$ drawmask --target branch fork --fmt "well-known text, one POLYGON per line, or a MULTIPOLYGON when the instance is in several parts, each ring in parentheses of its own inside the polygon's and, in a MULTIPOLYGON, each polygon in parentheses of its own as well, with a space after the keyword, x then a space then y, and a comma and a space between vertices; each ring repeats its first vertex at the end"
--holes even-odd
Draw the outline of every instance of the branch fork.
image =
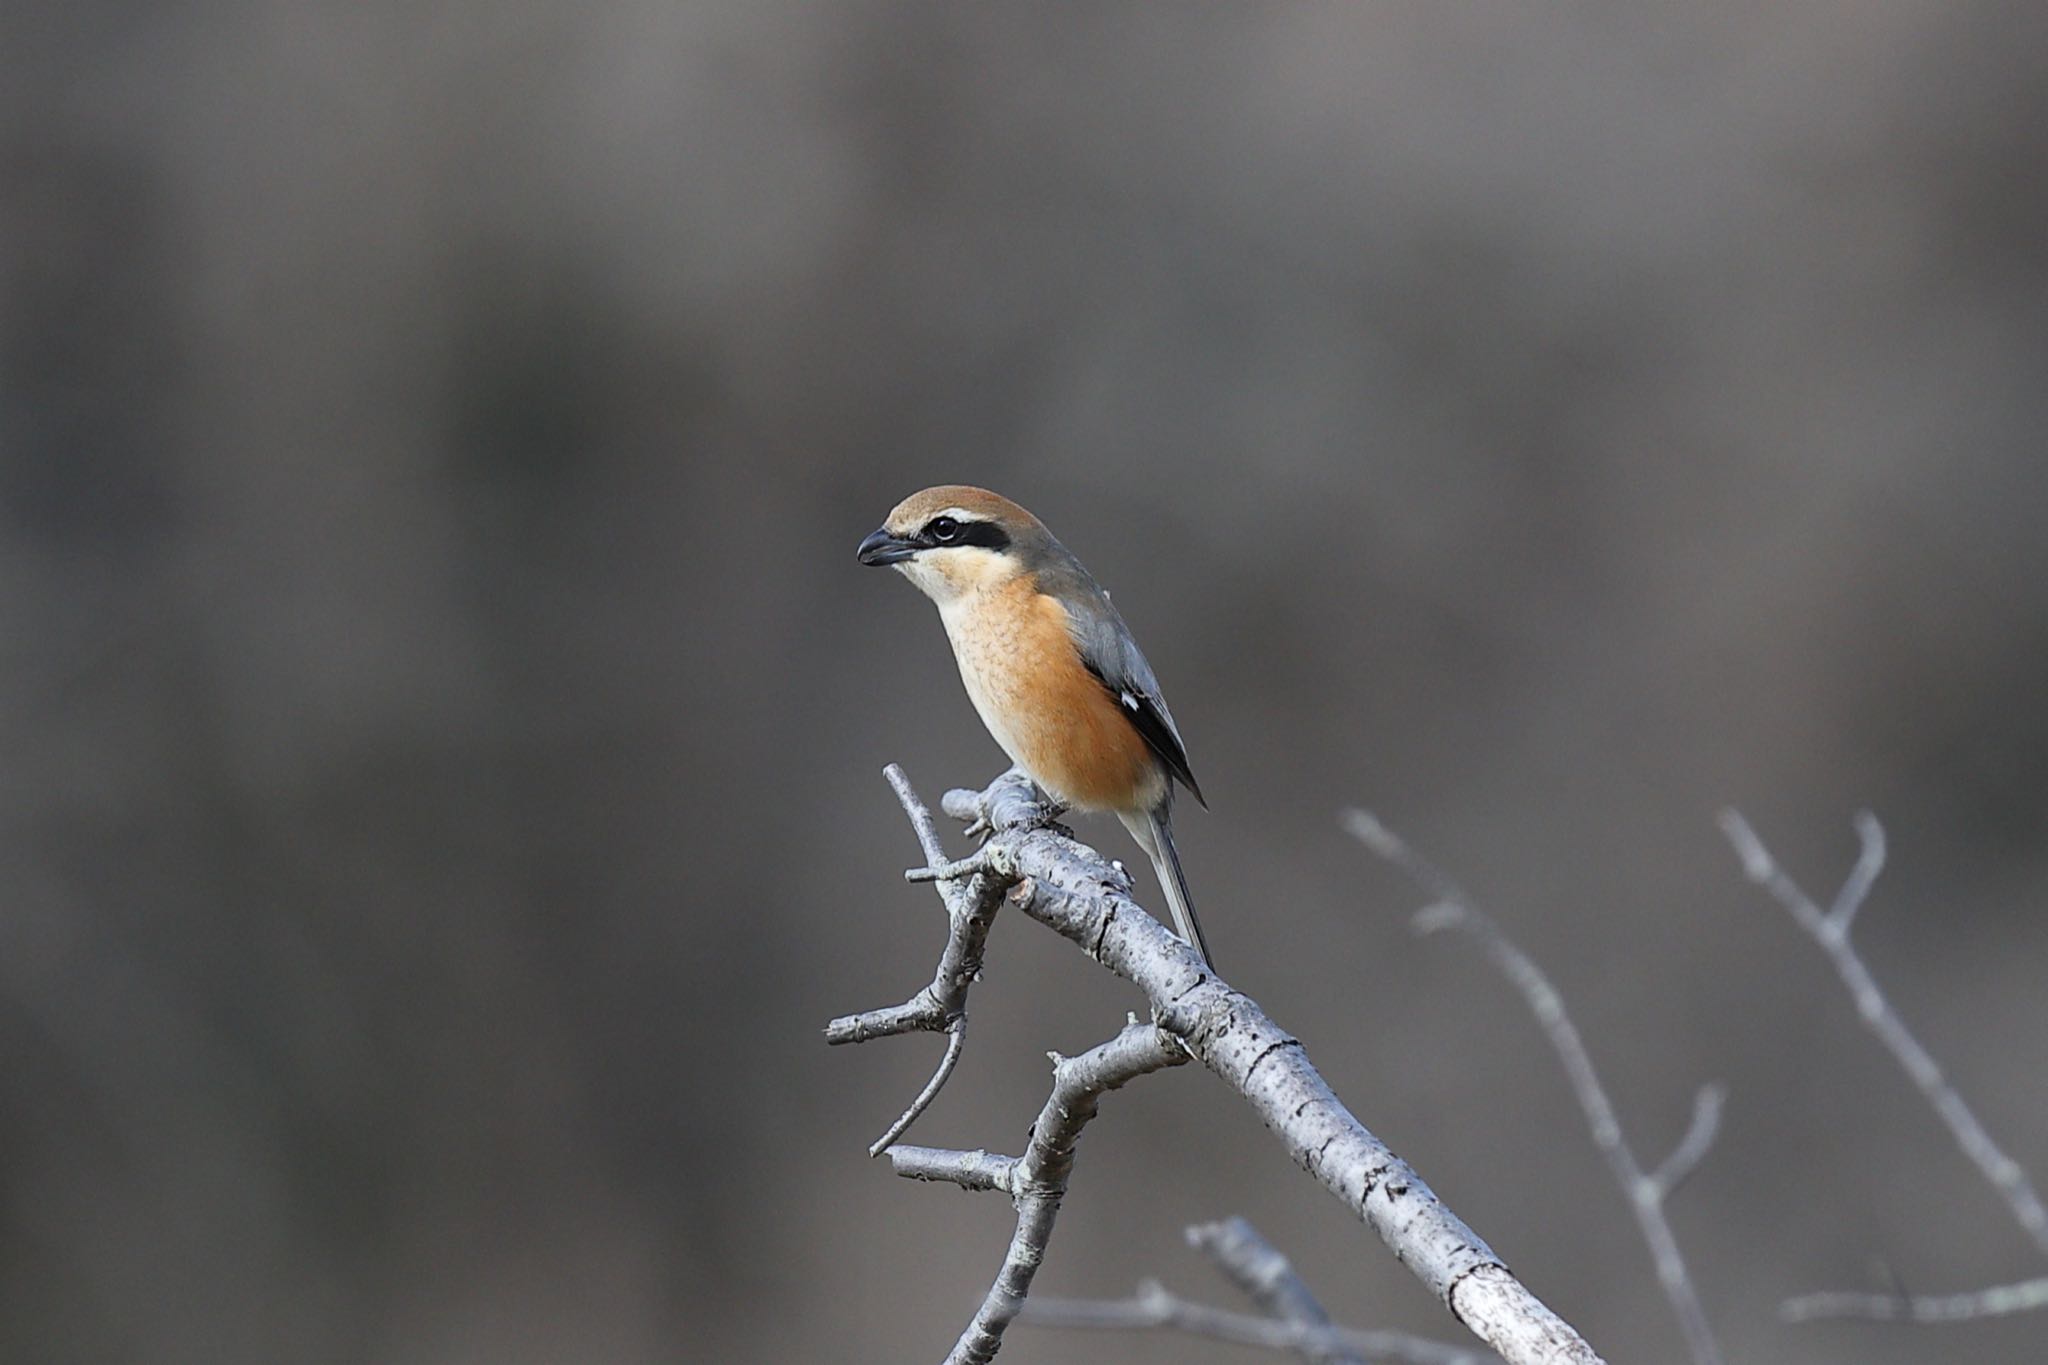
POLYGON ((1220 1272, 1261 1311, 1256 1314, 1219 1308, 1178 1296, 1153 1279, 1142 1281, 1133 1295, 1121 1300, 1033 1299, 1022 1320, 1041 1327, 1111 1330, 1174 1329, 1190 1335, 1293 1354, 1316 1365, 1364 1365, 1368 1362, 1401 1362, 1405 1365, 1500 1365, 1498 1356, 1473 1347, 1456 1346, 1396 1331, 1355 1329, 1337 1326, 1288 1260, 1242 1217, 1186 1228, 1188 1243, 1208 1256, 1220 1272))
MULTIPOLYGON (((1870 811, 1858 812, 1853 822, 1859 843, 1858 858, 1828 908, 1824 911, 1779 864, 1739 811, 1723 810, 1719 821, 1748 878, 1766 891, 1820 947, 1851 996, 1859 1018, 1893 1056, 1950 1133, 1958 1147, 2005 1202, 2014 1221, 2044 1254, 2048 1254, 2048 1211, 2026 1171, 2001 1148, 1890 1002, 1850 941, 1855 920, 1886 863, 1886 841, 1882 826, 1870 811)), ((1938 1324, 2048 1308, 2048 1277, 1957 1294, 1932 1296, 1825 1291, 1789 1299, 1780 1306, 1781 1316, 1792 1322, 1837 1317, 1938 1324)))
POLYGON ((1726 1096, 1724 1087, 1711 1083, 1696 1091, 1692 1120, 1685 1135, 1654 1171, 1646 1173, 1622 1126, 1581 1035, 1566 1010, 1563 997, 1539 966, 1456 883, 1367 811, 1353 809, 1342 816, 1346 829, 1376 854, 1402 871, 1434 900, 1411 918, 1412 928, 1424 935, 1455 931, 1474 939, 1522 997, 1562 1063, 1596 1146, 1629 1204, 1656 1268, 1659 1281, 1695 1365, 1721 1365, 1722 1355, 1664 1206, 1668 1198, 1701 1164, 1716 1138, 1726 1096))

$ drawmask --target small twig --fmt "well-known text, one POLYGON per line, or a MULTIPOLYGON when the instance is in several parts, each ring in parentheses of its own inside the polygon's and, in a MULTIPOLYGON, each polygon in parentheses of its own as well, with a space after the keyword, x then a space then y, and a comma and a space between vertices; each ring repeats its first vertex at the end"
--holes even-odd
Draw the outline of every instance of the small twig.
MULTIPOLYGON (((1184 1231, 1190 1245, 1205 1252, 1228 1279, 1270 1317, 1305 1327, 1323 1329, 1333 1325, 1327 1312, 1285 1256, 1241 1216, 1217 1222, 1192 1226, 1184 1231)), ((1311 1347, 1304 1352, 1307 1358, 1328 1365, 1359 1365, 1355 1353, 1311 1347)))
POLYGON ((2048 1278, 1945 1296, 1882 1295, 1847 1292, 1823 1292, 1787 1299, 1780 1307, 1781 1316, 1791 1322, 1849 1318, 1928 1324, 1943 1324, 2048 1308, 2048 1278))
MULTIPOLYGON (((1856 863, 1840 889, 1826 919, 1846 938, 1853 926, 1854 918, 1867 898, 1886 862, 1887 852, 1885 836, 1881 825, 1873 813, 1867 810, 1857 812, 1852 821, 1859 838, 1859 853, 1856 863)), ((1752 833, 1752 838, 1760 851, 1762 846, 1752 833)))
POLYGON ((992 872, 1002 876, 1005 871, 1001 862, 999 846, 988 846, 964 859, 950 862, 942 859, 926 867, 907 869, 904 873, 905 881, 915 884, 958 881, 981 872, 992 872))
POLYGON ((891 763, 884 767, 884 775, 909 819, 927 865, 939 865, 946 861, 942 842, 937 830, 934 816, 916 792, 903 768, 899 764, 891 763))
POLYGON ((1291 1353, 1321 1365, 1363 1365, 1367 1362, 1407 1362, 1411 1365, 1499 1365, 1499 1357, 1400 1332, 1351 1329, 1336 1326, 1286 1258, 1243 1217, 1186 1228, 1188 1243, 1205 1252, 1223 1275, 1270 1316, 1263 1317, 1221 1309, 1176 1296, 1151 1279, 1142 1282, 1133 1297, 1117 1300, 1033 1299, 1019 1318, 1035 1326, 1128 1330, 1165 1328, 1249 1346, 1291 1353))
POLYGON ((896 1175, 922 1181, 953 1183, 969 1191, 1010 1190, 1018 1159, 981 1150, 965 1151, 905 1145, 893 1148, 888 1155, 896 1175))
POLYGON ((1709 1083, 1696 1092, 1693 1119, 1685 1136, 1649 1178, 1660 1198, 1669 1198, 1691 1176, 1708 1153, 1717 1136, 1727 1091, 1724 1085, 1709 1083))
MULTIPOLYGON (((967 1024, 967 995, 982 968, 987 936, 1009 883, 1007 875, 984 851, 965 861, 978 864, 961 878, 934 879, 948 914, 948 938, 931 982, 904 1003, 834 1019, 824 1029, 828 1044, 840 1045, 916 1031, 946 1032, 947 1045, 931 1078, 889 1129, 868 1148, 872 1157, 891 1147, 932 1104, 953 1072, 964 1049, 967 1024)), ((912 825, 928 865, 949 868, 930 813, 899 766, 892 763, 883 771, 912 825)))
POLYGON ((1017 1224, 1004 1263, 976 1315, 947 1357, 947 1365, 984 1365, 995 1357, 1005 1331, 1024 1306, 1032 1280, 1042 1259, 1071 1173, 1075 1146, 1084 1127, 1097 1113, 1101 1097, 1141 1075, 1182 1063, 1187 1055, 1176 1039, 1134 1016, 1117 1036, 1075 1057, 1055 1059, 1053 1090, 1034 1125, 1026 1152, 1020 1159, 922 1148, 898 1149, 890 1154, 897 1173, 925 1180, 947 1180, 970 1189, 1001 1189, 1011 1194, 1017 1209, 1017 1224))
MULTIPOLYGON (((1950 1132, 1960 1149, 2006 1202, 2016 1222, 2041 1250, 2048 1253, 2048 1213, 2025 1170, 2000 1148, 1890 1002, 1852 945, 1850 930, 1886 860, 1883 827, 1870 812, 1859 812, 1854 821, 1859 840, 1858 860, 1828 911, 1823 911, 1778 864, 1754 830, 1735 809, 1722 811, 1718 820, 1750 880, 1765 888, 1822 949, 1850 994, 1859 1017, 1891 1053, 1950 1132)), ((1797 1306, 1800 1318, 1851 1316, 1936 1323, 2048 1307, 2048 1289, 2036 1289, 2041 1281, 1943 1297, 1825 1293, 1789 1300, 1781 1309, 1790 1317, 1797 1306)))
POLYGON ((1521 993, 1563 1065, 1596 1145, 1628 1200, 1690 1354, 1698 1365, 1719 1365, 1722 1356, 1664 1209, 1665 1199, 1704 1157, 1716 1134, 1723 1095, 1717 1086, 1704 1087, 1696 1097, 1693 1121, 1686 1135, 1653 1175, 1644 1172, 1558 991, 1535 963, 1457 885, 1368 812, 1354 809, 1343 813, 1344 826, 1371 850, 1400 869, 1437 900, 1413 916, 1414 928, 1425 934, 1454 928, 1476 938, 1497 967, 1521 993))
POLYGON ((1101 1330, 1172 1330, 1234 1344, 1302 1355, 1310 1359, 1352 1358, 1374 1362, 1402 1362, 1406 1365, 1498 1365, 1496 1356, 1401 1333, 1291 1322, 1218 1308, 1179 1297, 1154 1281, 1145 1281, 1131 1298, 1120 1300, 1032 1299, 1022 1319, 1037 1327, 1101 1330))
MULTIPOLYGON (((1324 1332, 1332 1326, 1331 1318, 1286 1257, 1241 1216, 1218 1222, 1187 1227, 1184 1234, 1190 1245, 1205 1252, 1227 1278, 1270 1317, 1315 1332, 1324 1332)), ((1305 1344, 1299 1349, 1304 1358, 1322 1365, 1364 1365, 1360 1355, 1325 1343, 1305 1344)))
POLYGON ((890 1128, 869 1146, 869 1156, 874 1157, 893 1146, 909 1128, 929 1107, 952 1074, 964 1049, 966 1030, 966 1017, 964 1012, 954 1016, 946 1028, 947 1044, 941 1059, 930 1080, 890 1128))

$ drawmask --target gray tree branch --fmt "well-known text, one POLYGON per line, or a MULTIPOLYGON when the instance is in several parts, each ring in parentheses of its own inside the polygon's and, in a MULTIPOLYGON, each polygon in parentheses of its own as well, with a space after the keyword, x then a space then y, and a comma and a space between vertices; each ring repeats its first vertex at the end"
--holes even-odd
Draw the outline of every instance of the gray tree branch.
POLYGON ((921 1148, 895 1149, 889 1154, 898 1173, 922 1179, 948 1179, 970 1189, 999 1189, 1010 1194, 1017 1211, 1017 1224, 1002 1267, 976 1315, 947 1358, 947 1365, 986 1365, 998 1352, 1004 1331, 1021 1310, 1047 1246, 1070 1177, 1076 1145, 1083 1128, 1097 1114, 1101 1097, 1143 1074, 1186 1062, 1186 1054, 1176 1039, 1132 1016, 1118 1036, 1073 1058, 1054 1057, 1053 1091, 1033 1126, 1025 1155, 1017 1159, 995 1158, 984 1152, 948 1153, 921 1148))
MULTIPOLYGON (((1241 1216, 1186 1228, 1188 1243, 1206 1252, 1222 1273, 1269 1317, 1309 1329, 1328 1329, 1332 1324, 1328 1314, 1284 1255, 1241 1216)), ((1318 1344, 1312 1334, 1301 1349, 1303 1357, 1320 1365, 1361 1365, 1362 1357, 1335 1344, 1318 1344)))
MULTIPOLYGON (((2048 1213, 2025 1170, 1998 1145, 1882 991, 1850 940, 1854 921, 1885 864, 1885 835, 1875 816, 1866 810, 1854 817, 1860 855, 1829 909, 1823 911, 1783 869, 1739 811, 1722 811, 1719 820, 1749 879, 1765 889, 1821 948, 1849 992, 1860 1019, 1887 1048, 1947 1128, 1961 1150, 2005 1201, 2018 1225, 2044 1253, 2048 1253, 2048 1213)), ((1787 1300, 1780 1312, 1792 1321, 1841 1316, 1935 1323, 2048 1308, 2048 1278, 1947 1296, 1907 1296, 1828 1292, 1787 1300)))
POLYGON ((1942 1296, 1904 1296, 1846 1292, 1823 1292, 1787 1299, 1781 1306, 1780 1313, 1787 1321, 1802 1322, 1826 1319, 1854 1318, 1936 1325, 2048 1308, 2048 1278, 1942 1296))
POLYGON ((1444 1344, 1402 1333, 1333 1326, 1323 1328, 1219 1308, 1176 1295, 1155 1281, 1147 1280, 1127 1299, 1032 1299, 1020 1319, 1034 1326, 1096 1330, 1148 1331, 1166 1329, 1238 1345, 1323 1359, 1314 1353, 1336 1351, 1366 1362, 1401 1362, 1405 1365, 1498 1365, 1499 1357, 1487 1352, 1444 1344))
POLYGON ((1664 1207, 1667 1197, 1697 1166, 1714 1142, 1724 1095, 1719 1086, 1704 1086, 1697 1094, 1689 1132, 1654 1173, 1646 1173, 1624 1132, 1580 1034, 1566 1010, 1563 998, 1539 967, 1455 883, 1365 810, 1350 810, 1343 815, 1347 829, 1374 852, 1403 871, 1436 900, 1413 917, 1418 933, 1458 930, 1474 938, 1522 996, 1563 1065, 1596 1145, 1629 1203, 1689 1351, 1697 1365, 1721 1365, 1721 1354, 1664 1207))
MULTIPOLYGON (((1096 1078, 1121 1073, 1118 1068, 1139 1058, 1166 1066, 1164 1039, 1194 1057, 1245 1099, 1298 1163, 1367 1224, 1455 1317, 1513 1365, 1592 1365, 1600 1359, 1572 1328, 1538 1300, 1412 1170, 1348 1111, 1308 1059, 1302 1044, 1276 1026, 1256 1003, 1215 976, 1195 953, 1136 905, 1124 873, 1047 817, 1025 775, 1013 769, 981 792, 950 791, 943 805, 948 814, 987 826, 991 837, 964 880, 941 880, 953 929, 925 1011, 914 1010, 919 998, 880 1014, 894 1024, 964 997, 966 982, 948 974, 946 962, 980 958, 957 943, 968 931, 956 895, 993 915, 995 904, 1007 903, 1077 943, 1091 957, 1141 990, 1152 1007, 1151 1044, 1128 1030, 1084 1057, 1113 1048, 1119 1061, 1096 1078)), ((1011 1306, 1028 1289, 1029 1273, 1009 1259, 962 1343, 992 1355, 1011 1306)), ((1057 1196, 1029 1212, 1022 1206, 1011 1252, 1043 1251, 1057 1196)), ((880 1035, 865 1014, 833 1021, 827 1038, 846 1043, 880 1035)), ((926 865, 951 871, 929 845, 926 865)), ((889 1032, 933 1026, 911 1022, 889 1032)))
MULTIPOLYGON (((949 920, 949 935, 931 982, 904 1003, 833 1020, 824 1031, 828 1044, 838 1045, 914 1031, 946 1032, 947 1044, 933 1076, 896 1121, 868 1149, 872 1157, 893 1146, 937 1096, 952 1073, 964 1048, 967 1024, 967 994, 982 968, 987 936, 1008 884, 1000 869, 976 870, 965 876, 934 876, 949 920)), ((898 765, 890 764, 884 773, 912 824, 929 869, 951 874, 932 816, 898 765)))
POLYGON ((1123 1299, 1030 1299, 1018 1320, 1034 1326, 1099 1330, 1172 1330, 1227 1342, 1294 1354, 1317 1365, 1365 1365, 1369 1362, 1403 1362, 1407 1365, 1500 1365, 1497 1355, 1395 1331, 1354 1329, 1335 1325, 1289 1261, 1241 1216, 1185 1229, 1188 1242, 1206 1253, 1224 1276, 1264 1311, 1265 1316, 1230 1311, 1179 1297, 1152 1280, 1142 1281, 1134 1295, 1123 1299))
POLYGON ((1287 1260, 1243 1218, 1186 1228, 1188 1242, 1205 1252, 1223 1274, 1269 1316, 1233 1312, 1181 1298, 1154 1281, 1144 1281, 1132 1297, 1118 1300, 1033 1299, 1019 1319, 1033 1325, 1100 1330, 1148 1330, 1164 1328, 1239 1344, 1295 1354, 1318 1365, 1363 1365, 1367 1362, 1402 1362, 1406 1365, 1499 1365, 1498 1356, 1393 1331, 1367 1331, 1336 1326, 1287 1260))

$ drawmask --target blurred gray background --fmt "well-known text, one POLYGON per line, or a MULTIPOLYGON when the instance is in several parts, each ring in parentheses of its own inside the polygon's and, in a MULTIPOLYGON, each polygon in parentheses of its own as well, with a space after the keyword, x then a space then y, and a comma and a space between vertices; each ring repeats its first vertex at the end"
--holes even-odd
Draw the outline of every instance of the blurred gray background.
MULTIPOLYGON (((1702 1080, 1731 1085, 1724 1141, 1671 1212, 1734 1361, 2037 1361, 2044 1318, 1946 1329, 1777 1323, 1781 1295, 1831 1286, 1952 1291, 2041 1273, 2038 1255, 1869 1038, 1819 955, 1741 875, 1712 818, 1737 803, 1818 895, 1848 868, 1856 808, 1886 819, 1895 857, 1860 927, 1871 963, 2013 1155, 2048 1179, 2048 472, 2048 9, 2035 4, 1004 6, 873 3, 82 3, 9 5, 0 21, 0 791, 0 1358, 28 1362, 648 1362, 938 1359, 988 1283, 1011 1224, 1001 1199, 900 1182, 862 1154, 936 1060, 933 1038, 825 1049, 828 1016, 900 999, 926 978, 942 935, 934 897, 899 880, 916 847, 878 772, 900 760, 930 796, 998 771, 928 604, 851 553, 899 496, 933 481, 986 483, 1035 509, 1111 588, 1162 677, 1214 810, 1181 820, 1189 870, 1223 970, 1304 1039, 1343 1096, 1614 1361, 1673 1360, 1680 1347, 1630 1222, 1522 1005, 1466 943, 1412 938, 1417 893, 1338 830, 1340 806, 1367 804, 1468 885, 1565 988, 1646 1160, 1676 1140, 1702 1080)), ((1121 1295, 1143 1276, 1228 1302, 1178 1229, 1236 1211, 1259 1222, 1345 1321, 1454 1333, 1420 1288, 1206 1074, 1185 1068, 1119 1094, 1089 1134, 1041 1290, 1121 1295)), ((999 924, 965 1065, 916 1138, 1015 1151, 1048 1079, 1043 1055, 1106 1038, 1135 997, 1021 918, 999 924)), ((1243 1361, 1222 1346, 1017 1330, 1006 1361, 1243 1361)))

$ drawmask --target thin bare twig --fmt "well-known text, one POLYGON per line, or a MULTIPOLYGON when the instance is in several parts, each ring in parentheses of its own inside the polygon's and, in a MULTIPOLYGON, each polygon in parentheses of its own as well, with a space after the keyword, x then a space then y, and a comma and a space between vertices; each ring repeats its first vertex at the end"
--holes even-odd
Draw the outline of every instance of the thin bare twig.
POLYGON ((921 1148, 897 1149, 890 1154, 897 1173, 927 1180, 946 1179, 970 1189, 1000 1189, 1010 1194, 1017 1209, 1017 1225, 1002 1267, 981 1306, 947 1358, 947 1365, 986 1365, 998 1352, 1004 1331, 1022 1309, 1033 1278, 1044 1255, 1071 1172, 1075 1146, 1084 1127, 1096 1115, 1101 1097, 1139 1076, 1184 1062, 1187 1055, 1176 1039, 1132 1015, 1119 1035, 1073 1058, 1055 1058, 1053 1090, 1033 1127, 1026 1153, 1018 1159, 994 1157, 985 1152, 945 1152, 921 1148))
POLYGON ((1706 1086, 1696 1095, 1693 1120, 1686 1135, 1654 1174, 1646 1174, 1625 1135, 1578 1030, 1568 1016, 1562 997, 1538 966, 1454 882, 1368 812, 1354 809, 1343 813, 1345 827, 1376 854, 1399 868, 1436 900, 1413 917, 1418 933, 1459 930, 1473 937, 1521 994, 1563 1065, 1596 1145, 1630 1204, 1687 1347, 1697 1365, 1721 1365, 1721 1354, 1663 1206, 1668 1196, 1701 1161, 1715 1138, 1724 1095, 1719 1086, 1706 1086))
MULTIPOLYGON (((948 914, 949 936, 931 982, 902 1004, 833 1019, 824 1030, 828 1044, 839 1045, 915 1031, 945 1032, 948 1042, 932 1077, 894 1123, 868 1148, 871 1158, 890 1148, 932 1104, 954 1070, 964 1049, 967 1024, 966 995, 982 969, 987 937, 1007 885, 1007 872, 982 852, 964 878, 951 875, 934 878, 948 914)), ((891 764, 883 771, 910 821, 929 868, 950 869, 931 814, 899 765, 891 764)))
POLYGON ((1239 1345, 1301 1355, 1311 1359, 1330 1359, 1329 1352, 1368 1362, 1402 1362, 1406 1365, 1497 1365, 1499 1358, 1489 1353, 1448 1345, 1401 1333, 1299 1323, 1222 1309, 1179 1297, 1154 1281, 1144 1281, 1130 1298, 1118 1300, 1032 1299, 1022 1318, 1033 1326, 1098 1330, 1173 1330, 1239 1345))
POLYGON ((1019 1320, 1036 1326, 1123 1330, 1169 1329, 1239 1344, 1295 1354, 1318 1365, 1363 1365, 1367 1362, 1407 1362, 1411 1365, 1500 1365, 1497 1356, 1400 1332, 1337 1327, 1287 1259, 1244 1218, 1235 1217, 1215 1223, 1190 1226, 1184 1232, 1189 1243, 1207 1254, 1218 1270, 1268 1315, 1264 1317, 1217 1308, 1179 1297, 1152 1280, 1143 1281, 1134 1295, 1124 1299, 1034 1299, 1028 1303, 1019 1320))
POLYGON ((2048 1307, 2048 1278, 2024 1282, 1945 1296, 1908 1296, 1839 1292, 1823 1292, 1787 1299, 1780 1307, 1781 1316, 1792 1322, 1850 1318, 1934 1325, 2044 1309, 2048 1307))
MULTIPOLYGON (((1850 994, 1859 1017, 1893 1055, 1968 1158, 2006 1202, 2016 1222, 2043 1252, 2048 1254, 2048 1213, 2025 1170, 1999 1147, 1929 1053, 1908 1028, 1853 947, 1850 930, 1886 860, 1883 827, 1871 812, 1859 812, 1853 821, 1859 838, 1859 858, 1830 907, 1824 912, 1778 864, 1753 829, 1735 809, 1722 811, 1718 820, 1750 880, 1763 887, 1822 949, 1850 994)), ((1787 1300, 1780 1312, 1788 1318, 1857 1317, 1932 1323, 2048 1308, 2048 1279, 1948 1296, 1919 1296, 1825 1293, 1787 1300)))
POLYGON ((967 1020, 964 1010, 952 1016, 946 1026, 947 1044, 939 1064, 928 1082, 894 1123, 870 1145, 869 1156, 876 1156, 895 1145, 912 1124, 929 1108, 953 1072, 964 1050, 967 1020))
POLYGON ((942 861, 926 867, 907 869, 904 874, 905 881, 914 884, 957 881, 984 871, 1000 871, 999 849, 984 848, 964 859, 956 861, 942 861))
POLYGON ((968 1191, 1000 1190, 1009 1193, 1018 1159, 977 1149, 970 1151, 903 1145, 891 1148, 889 1155, 895 1174, 920 1181, 953 1183, 968 1191))
POLYGON ((938 833, 934 816, 911 784, 904 769, 899 764, 891 763, 884 767, 884 777, 895 793, 912 826, 927 865, 936 866, 946 861, 942 842, 938 833))
POLYGON ((1649 1179, 1660 1198, 1669 1198, 1693 1174, 1710 1150, 1717 1135, 1727 1095, 1726 1087, 1716 1082, 1702 1086, 1696 1094, 1693 1118, 1684 1137, 1649 1179))
MULTIPOLYGON (((1218 1222, 1191 1226, 1184 1231, 1189 1244, 1205 1252, 1226 1278, 1270 1317, 1305 1328, 1326 1329, 1332 1325, 1330 1317, 1285 1256, 1241 1216, 1218 1222)), ((1300 1354, 1319 1365, 1360 1365, 1361 1359, 1356 1353, 1323 1344, 1305 1343, 1300 1354)))
MULTIPOLYGON (((1350 1114, 1307 1058, 1300 1042, 1278 1029, 1255 1002, 1223 983, 1197 954, 1131 900, 1127 874, 1057 824, 1026 776, 1014 768, 982 791, 949 791, 943 804, 947 813, 987 832, 989 857, 966 883, 940 882, 942 895, 980 897, 990 892, 1068 938, 1111 971, 1138 986, 1148 999, 1156 1031, 1238 1091, 1285 1144, 1293 1160, 1325 1185, 1376 1233, 1458 1319, 1515 1365, 1596 1365, 1599 1358, 1583 1340, 1524 1286, 1473 1231, 1445 1207, 1418 1175, 1350 1114)), ((1029 1283, 1006 1267, 966 1342, 983 1326, 1001 1329, 1004 1295, 1029 1283)), ((827 1035, 844 1042, 878 1033, 860 1026, 866 1015, 836 1021, 827 1035)), ((958 912, 945 959, 965 958, 958 912)), ((1022 1221, 1012 1249, 1029 1245, 1029 1230, 1022 1221)), ((928 842, 927 865, 943 862, 928 842)), ((892 1017, 908 1006, 876 1013, 892 1017)))

